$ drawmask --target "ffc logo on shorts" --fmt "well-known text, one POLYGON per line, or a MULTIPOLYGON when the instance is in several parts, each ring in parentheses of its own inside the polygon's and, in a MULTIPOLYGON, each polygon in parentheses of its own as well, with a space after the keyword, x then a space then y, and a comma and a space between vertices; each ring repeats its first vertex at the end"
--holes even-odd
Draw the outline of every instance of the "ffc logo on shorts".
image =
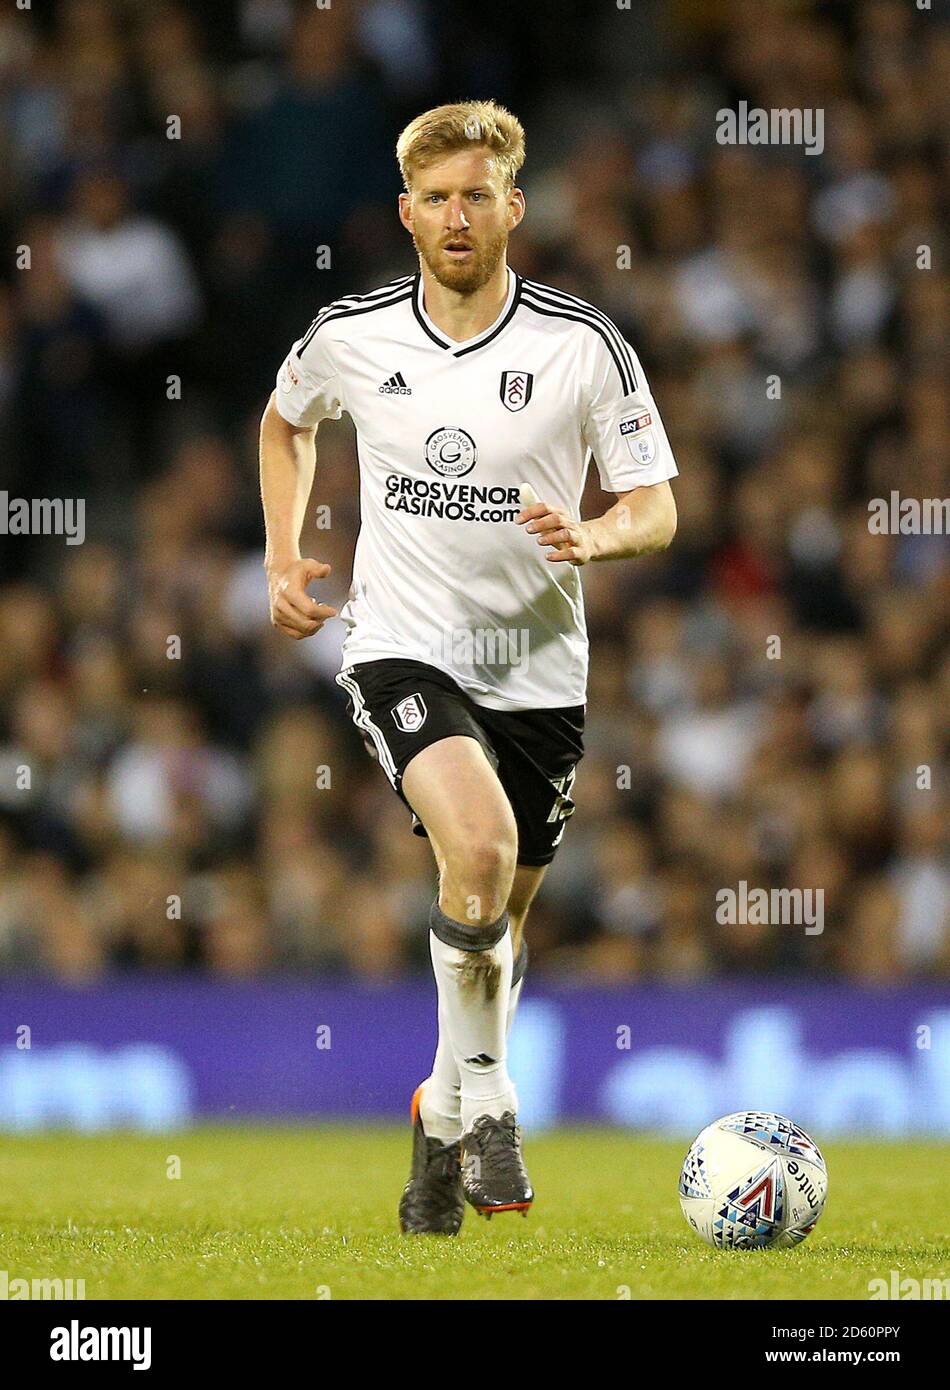
POLYGON ((420 729, 426 720, 428 711, 421 693, 415 693, 403 699, 391 711, 393 718, 400 730, 407 733, 413 733, 420 729))

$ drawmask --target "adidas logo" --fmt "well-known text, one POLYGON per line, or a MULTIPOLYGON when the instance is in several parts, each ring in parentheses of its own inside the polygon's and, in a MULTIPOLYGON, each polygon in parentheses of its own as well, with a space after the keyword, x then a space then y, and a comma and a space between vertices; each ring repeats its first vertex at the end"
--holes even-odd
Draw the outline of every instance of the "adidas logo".
POLYGON ((378 388, 379 394, 392 394, 407 395, 412 394, 412 390, 405 382, 401 372, 397 372, 394 376, 391 377, 378 388))

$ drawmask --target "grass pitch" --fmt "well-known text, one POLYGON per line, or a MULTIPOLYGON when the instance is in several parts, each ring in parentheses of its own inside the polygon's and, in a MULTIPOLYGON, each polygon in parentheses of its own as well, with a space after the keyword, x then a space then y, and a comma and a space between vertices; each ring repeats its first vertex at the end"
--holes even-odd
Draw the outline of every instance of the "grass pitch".
POLYGON ((946 1180, 948 1148, 937 1144, 838 1143, 824 1146, 830 1174, 829 1203, 815 1232, 795 1250, 722 1253, 705 1246, 690 1233, 679 1211, 676 1183, 687 1144, 600 1130, 573 1130, 528 1137, 526 1154, 538 1198, 527 1220, 513 1213, 485 1222, 469 1209, 459 1238, 409 1238, 399 1235, 394 1211, 409 1166, 409 1124, 402 1129, 206 1127, 170 1136, 0 1136, 0 1263, 9 1278, 84 1278, 86 1299, 638 1299, 866 1299, 872 1277, 950 1278, 950 1200, 946 1180), (181 1178, 168 1177, 177 1156, 181 1178))

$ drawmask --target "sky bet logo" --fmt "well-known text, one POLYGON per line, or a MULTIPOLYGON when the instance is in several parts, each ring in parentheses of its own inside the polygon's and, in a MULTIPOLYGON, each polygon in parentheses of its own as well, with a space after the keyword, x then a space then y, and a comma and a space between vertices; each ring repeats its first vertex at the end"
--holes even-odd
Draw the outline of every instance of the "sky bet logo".
POLYGON ((636 433, 652 424, 652 415, 648 412, 622 421, 620 427, 621 435, 625 436, 631 434, 636 433))

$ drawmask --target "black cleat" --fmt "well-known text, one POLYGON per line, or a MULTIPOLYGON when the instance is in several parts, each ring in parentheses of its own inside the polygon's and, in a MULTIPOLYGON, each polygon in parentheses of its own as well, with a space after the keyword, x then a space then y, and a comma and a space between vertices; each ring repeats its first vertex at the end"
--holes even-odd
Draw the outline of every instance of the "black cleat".
POLYGON ((494 1212, 519 1211, 525 1216, 533 1201, 534 1195, 521 1155, 521 1131, 512 1112, 507 1110, 500 1119, 485 1114, 476 1119, 471 1128, 462 1138, 462 1184, 466 1200, 489 1220, 494 1212))
POLYGON ((458 1235, 464 1213, 464 1201, 461 1183, 461 1168, 460 1141, 446 1144, 425 1135, 419 1111, 421 1085, 413 1096, 411 1111, 413 1126, 413 1151, 410 1178, 404 1189, 399 1206, 400 1230, 406 1234, 425 1234, 458 1235))

